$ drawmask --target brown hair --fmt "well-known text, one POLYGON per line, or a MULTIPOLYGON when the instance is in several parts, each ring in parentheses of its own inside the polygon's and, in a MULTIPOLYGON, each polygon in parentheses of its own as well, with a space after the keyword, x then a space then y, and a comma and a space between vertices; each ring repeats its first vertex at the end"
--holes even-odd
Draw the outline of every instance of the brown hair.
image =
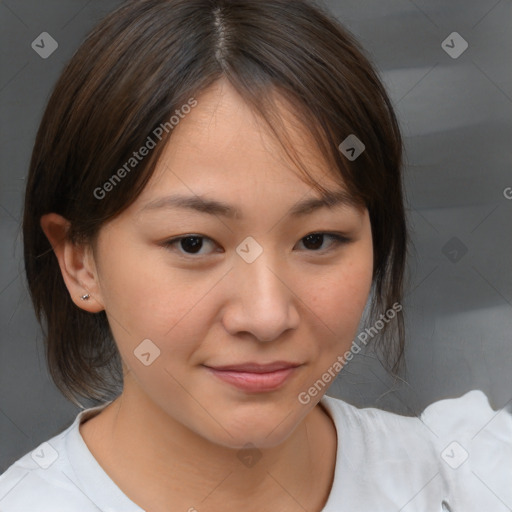
MULTIPOLYGON (((352 35, 320 7, 306 0, 136 0, 127 2, 109 15, 93 30, 65 68, 53 91, 37 134, 27 182, 23 226, 25 270, 36 315, 43 328, 47 361, 51 376, 63 394, 74 402, 76 395, 100 401, 119 393, 122 374, 119 355, 104 311, 93 315, 75 306, 66 289, 55 255, 39 224, 42 215, 54 211, 70 221, 69 240, 93 244, 102 225, 119 214, 135 200, 152 175, 159 156, 173 131, 166 132, 150 154, 118 183, 105 201, 93 192, 109 180, 160 125, 192 97, 196 97, 221 77, 226 77, 254 110, 268 123, 289 155, 290 144, 284 144, 275 99, 285 99, 302 126, 310 133, 354 199, 369 210, 374 248, 372 319, 401 300, 407 241, 402 191, 402 138, 389 98, 370 61, 352 35), (349 161, 337 147, 350 134, 355 134, 366 146, 359 158, 349 161)), ((387 363, 393 371, 398 370, 404 347, 404 326, 401 314, 392 323, 386 324, 379 339, 387 363)), ((323 190, 297 162, 312 187, 323 190)))

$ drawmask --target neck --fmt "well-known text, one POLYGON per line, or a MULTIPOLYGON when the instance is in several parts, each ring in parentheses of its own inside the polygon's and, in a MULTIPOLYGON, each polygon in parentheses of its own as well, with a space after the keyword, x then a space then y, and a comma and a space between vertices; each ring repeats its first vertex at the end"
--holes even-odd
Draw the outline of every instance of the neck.
POLYGON ((99 463, 129 498, 146 510, 189 510, 193 512, 196 507, 203 510, 239 510, 242 505, 245 510, 264 510, 271 502, 272 508, 284 511, 307 510, 321 510, 327 499, 331 487, 336 455, 336 433, 332 421, 322 406, 318 405, 310 412, 285 441, 271 448, 242 450, 227 447, 211 442, 172 418, 139 393, 128 393, 126 387, 122 395, 81 428, 83 436, 99 463), (92 440, 99 437, 103 439, 101 447, 92 440), (86 427, 96 419, 96 424, 86 427), (96 444, 96 454, 93 449, 96 444))

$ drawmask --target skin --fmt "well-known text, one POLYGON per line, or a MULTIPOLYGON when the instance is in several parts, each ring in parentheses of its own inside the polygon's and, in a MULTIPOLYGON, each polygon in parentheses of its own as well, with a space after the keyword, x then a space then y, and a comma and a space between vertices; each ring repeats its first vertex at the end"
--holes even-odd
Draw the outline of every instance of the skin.
MULTIPOLYGON (((231 86, 222 79, 199 97, 197 106, 177 125, 150 181, 133 205, 101 228, 95 247, 72 245, 65 237, 68 221, 55 213, 45 215, 40 222, 56 253, 67 288, 76 305, 92 313, 105 310, 124 363, 124 392, 98 415, 82 424, 79 431, 95 458, 126 495, 145 510, 243 510, 320 511, 327 500, 333 481, 337 438, 333 422, 319 401, 325 389, 304 406, 297 396, 311 386, 350 347, 370 291, 373 260, 371 227, 367 210, 341 204, 333 208, 323 207, 295 218, 287 213, 300 200, 319 196, 285 157, 282 149, 231 86), (279 390, 253 393, 238 389, 212 375, 203 365, 215 366, 246 362, 266 363, 282 360, 301 364, 279 390), (232 218, 175 207, 142 210, 147 204, 176 192, 229 203, 240 211, 232 218), (206 237, 199 254, 187 254, 179 242, 165 246, 169 238, 198 233, 206 237), (254 238, 264 251, 253 263, 246 263, 235 250, 248 235, 254 238), (150 339, 161 351, 159 356, 147 367, 133 353, 143 339, 150 339), (341 233, 351 240, 341 244, 326 235, 316 250, 304 241, 306 235, 321 232, 341 233), (244 466, 238 456, 248 442, 257 448, 261 457, 253 467, 244 466), (79 299, 86 291, 92 296, 88 302, 79 299)), ((282 112, 292 140, 314 177, 332 191, 343 190, 312 142, 283 107, 282 112)))

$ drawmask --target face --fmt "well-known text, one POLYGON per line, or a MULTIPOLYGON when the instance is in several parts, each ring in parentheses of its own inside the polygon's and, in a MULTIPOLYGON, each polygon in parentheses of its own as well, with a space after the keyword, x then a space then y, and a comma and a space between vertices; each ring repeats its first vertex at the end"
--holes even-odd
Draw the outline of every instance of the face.
POLYGON ((100 230, 93 255, 97 288, 91 291, 104 308, 126 369, 124 394, 137 393, 167 418, 177 422, 206 439, 228 447, 240 448, 249 442, 261 447, 275 446, 286 439, 319 401, 321 393, 305 405, 297 397, 309 389, 351 344, 370 291, 373 259, 371 229, 368 212, 344 202, 345 191, 326 167, 311 141, 288 124, 291 137, 313 176, 341 200, 332 208, 315 202, 321 196, 301 179, 300 175, 241 98, 226 82, 219 82, 197 99, 198 105, 174 128, 172 137, 148 185, 130 207, 100 230))

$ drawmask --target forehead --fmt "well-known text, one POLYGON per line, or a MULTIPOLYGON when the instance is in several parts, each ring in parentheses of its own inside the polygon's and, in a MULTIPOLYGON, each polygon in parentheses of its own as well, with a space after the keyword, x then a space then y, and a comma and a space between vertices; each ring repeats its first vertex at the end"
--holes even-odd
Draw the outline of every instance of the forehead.
POLYGON ((327 163, 312 136, 290 111, 288 105, 277 96, 277 114, 281 120, 284 131, 285 139, 281 139, 291 153, 287 152, 266 122, 256 114, 246 102, 227 81, 221 80, 196 98, 198 104, 189 113, 183 116, 173 130, 148 186, 147 193, 151 193, 153 187, 168 185, 193 186, 200 182, 203 189, 223 187, 240 188, 244 186, 256 191, 264 187, 286 185, 304 193, 311 189, 311 185, 305 182, 303 175, 290 155, 296 155, 311 177, 317 182, 331 190, 345 189, 339 172, 327 163))

